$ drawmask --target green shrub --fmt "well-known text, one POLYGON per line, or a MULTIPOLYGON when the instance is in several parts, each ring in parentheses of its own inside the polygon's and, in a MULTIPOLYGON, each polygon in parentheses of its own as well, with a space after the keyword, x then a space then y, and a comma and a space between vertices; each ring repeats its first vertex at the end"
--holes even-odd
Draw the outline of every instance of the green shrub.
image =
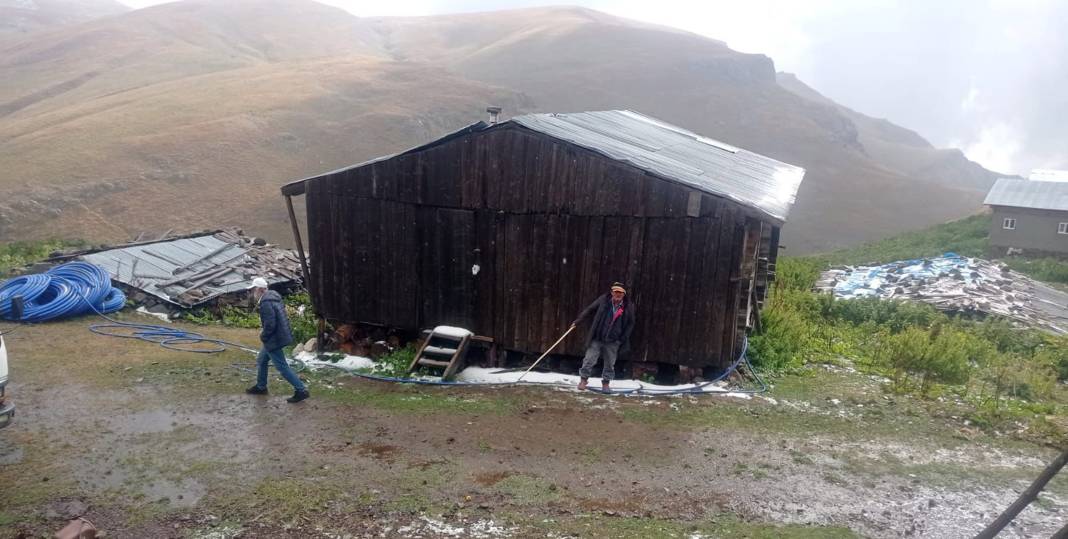
POLYGON ((25 242, 16 242, 0 245, 0 279, 7 275, 10 271, 48 258, 55 251, 72 248, 81 248, 87 245, 84 241, 76 240, 46 240, 48 241, 25 242))
POLYGON ((761 331, 749 337, 750 357, 755 365, 765 370, 777 371, 800 365, 819 348, 815 337, 818 329, 819 301, 816 295, 806 290, 789 288, 777 282, 761 315, 761 331))
POLYGON ((220 320, 223 325, 230 327, 236 327, 250 329, 259 328, 261 324, 258 311, 254 309, 250 309, 227 305, 223 307, 220 312, 220 320))
POLYGON ((885 332, 876 356, 879 362, 891 371, 895 388, 901 391, 916 389, 923 395, 928 395, 935 384, 965 384, 969 379, 973 365, 981 361, 990 350, 989 345, 980 339, 939 323, 928 330, 920 327, 908 327, 896 333, 885 332))
POLYGON ((838 299, 825 303, 824 316, 829 319, 844 321, 855 325, 869 323, 888 328, 892 333, 897 333, 909 327, 928 327, 937 322, 943 322, 947 320, 946 316, 927 304, 916 302, 883 299, 869 297, 853 299, 838 299))
POLYGON ((287 307, 287 313, 290 318, 291 327, 295 343, 304 343, 318 335, 318 322, 312 306, 309 294, 306 291, 288 296, 284 300, 287 307))
POLYGON ((808 291, 812 289, 821 272, 826 266, 825 261, 819 258, 807 257, 784 257, 777 260, 775 271, 775 286, 792 290, 801 290, 808 291))
POLYGON ((1057 283, 1068 284, 1068 262, 1053 258, 1029 259, 1021 257, 1009 257, 1003 260, 1012 269, 1025 274, 1033 278, 1041 281, 1057 283))
POLYGON ((394 377, 403 377, 407 375, 408 369, 412 362, 415 356, 416 350, 413 344, 390 352, 382 356, 375 361, 373 372, 378 375, 394 377))

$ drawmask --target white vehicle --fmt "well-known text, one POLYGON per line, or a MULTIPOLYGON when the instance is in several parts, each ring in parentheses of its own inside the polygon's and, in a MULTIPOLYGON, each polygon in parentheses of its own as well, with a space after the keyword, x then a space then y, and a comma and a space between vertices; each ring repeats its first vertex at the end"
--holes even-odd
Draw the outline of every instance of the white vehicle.
POLYGON ((7 352, 2 336, 0 336, 0 429, 8 426, 11 422, 14 414, 15 406, 6 395, 6 387, 8 383, 8 375, 7 352))

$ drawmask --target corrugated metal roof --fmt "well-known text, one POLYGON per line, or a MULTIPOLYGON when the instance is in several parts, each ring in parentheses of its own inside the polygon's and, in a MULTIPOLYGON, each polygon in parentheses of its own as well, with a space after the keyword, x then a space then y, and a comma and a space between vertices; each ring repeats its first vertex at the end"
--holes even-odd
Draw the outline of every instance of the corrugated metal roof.
POLYGON ((612 159, 626 162, 654 174, 704 192, 723 197, 758 210, 779 221, 784 221, 794 201, 805 172, 803 168, 788 164, 717 141, 629 110, 615 110, 562 114, 537 114, 518 116, 508 121, 600 153, 612 159))
POLYGON ((1044 181, 1037 181, 1009 178, 1001 178, 996 181, 984 201, 985 205, 1051 210, 1068 211, 1068 183, 1064 182, 1044 181))
MULTIPOLYGON (((171 303, 187 306, 194 306, 224 294, 241 291, 247 288, 253 277, 262 275, 245 275, 250 271, 245 268, 237 268, 212 279, 210 283, 197 287, 191 286, 203 280, 206 272, 226 266, 249 262, 249 251, 237 244, 223 241, 212 235, 203 236, 109 250, 82 256, 83 260, 99 265, 108 271, 113 280, 145 292, 171 303), (194 289, 200 291, 193 295, 185 294, 194 289), (183 276, 190 281, 175 281, 183 276), (186 266, 182 271, 176 271, 186 266)), ((265 275, 270 285, 290 281, 285 277, 265 275)))

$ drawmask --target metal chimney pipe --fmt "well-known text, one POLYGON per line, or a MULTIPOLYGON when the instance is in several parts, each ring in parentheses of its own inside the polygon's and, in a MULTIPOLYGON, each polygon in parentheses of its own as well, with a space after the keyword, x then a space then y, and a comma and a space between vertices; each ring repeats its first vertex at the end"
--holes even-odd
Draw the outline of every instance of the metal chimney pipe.
POLYGON ((502 108, 498 106, 489 106, 486 110, 489 114, 489 125, 496 125, 499 121, 499 116, 502 110, 502 108))

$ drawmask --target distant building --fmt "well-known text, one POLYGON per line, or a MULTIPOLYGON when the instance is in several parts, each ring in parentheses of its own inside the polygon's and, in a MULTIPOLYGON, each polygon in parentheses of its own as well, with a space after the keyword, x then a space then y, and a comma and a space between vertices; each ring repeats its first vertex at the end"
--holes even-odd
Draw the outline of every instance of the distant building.
POLYGON ((1068 182, 1068 170, 1040 169, 1034 169, 1029 176, 1029 179, 1033 181, 1047 181, 1068 182))
POLYGON ((991 207, 993 215, 990 232, 990 243, 993 256, 1003 256, 1007 254, 1024 253, 1031 255, 1046 255, 1063 256, 1068 255, 1068 181, 1037 181, 1009 178, 998 179, 983 202, 991 207))

